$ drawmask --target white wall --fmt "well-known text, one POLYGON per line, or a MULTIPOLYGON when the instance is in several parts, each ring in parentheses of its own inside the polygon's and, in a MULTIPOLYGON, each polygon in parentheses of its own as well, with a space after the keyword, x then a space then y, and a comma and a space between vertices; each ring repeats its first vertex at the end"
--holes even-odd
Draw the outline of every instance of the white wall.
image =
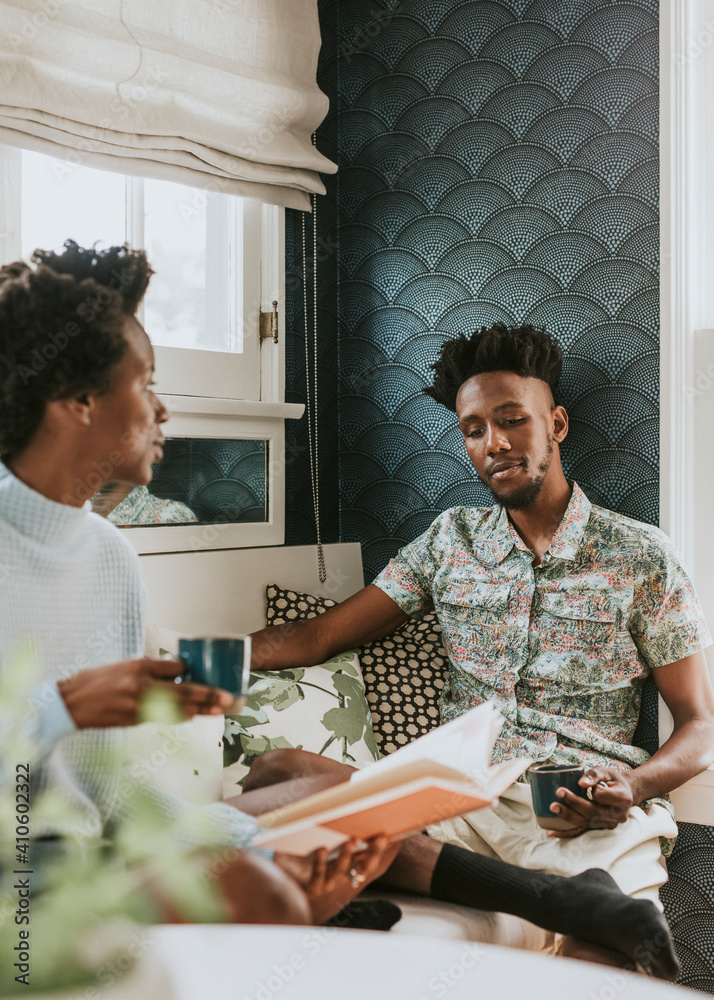
POLYGON ((316 546, 274 547, 150 555, 140 556, 142 574, 148 590, 147 623, 187 634, 201 635, 241 633, 257 630, 265 626, 265 587, 269 584, 327 597, 341 602, 364 586, 360 543, 340 543, 324 545, 327 578, 322 584, 319 579, 316 546))

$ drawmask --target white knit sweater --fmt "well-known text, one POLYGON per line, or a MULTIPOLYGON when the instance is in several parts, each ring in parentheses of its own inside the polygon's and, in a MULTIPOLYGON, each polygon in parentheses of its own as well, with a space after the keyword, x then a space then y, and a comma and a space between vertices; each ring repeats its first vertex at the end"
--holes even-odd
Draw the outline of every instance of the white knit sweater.
MULTIPOLYGON (((0 463, 0 669, 20 646, 30 640, 35 650, 36 676, 24 726, 37 736, 44 757, 37 784, 59 786, 75 805, 81 833, 97 837, 108 820, 122 812, 121 774, 101 766, 102 756, 110 749, 126 754, 128 732, 125 728, 76 730, 58 692, 56 682, 79 671, 141 655, 143 647, 145 592, 140 576, 138 556, 116 527, 92 512, 90 504, 77 508, 51 501, 22 483, 0 463)), ((224 803, 194 808, 178 799, 155 793, 167 814, 180 817, 189 844, 197 810, 211 825, 210 841, 239 846, 248 845, 258 827, 253 819, 224 803)), ((14 772, 14 762, 2 762, 14 772)))

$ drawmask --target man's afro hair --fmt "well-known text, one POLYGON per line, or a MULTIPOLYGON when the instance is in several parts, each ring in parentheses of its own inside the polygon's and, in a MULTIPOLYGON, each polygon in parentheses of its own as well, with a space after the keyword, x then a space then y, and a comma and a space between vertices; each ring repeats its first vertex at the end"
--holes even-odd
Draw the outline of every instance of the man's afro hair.
POLYGON ((485 327, 469 336, 461 335, 444 343, 438 360, 432 365, 435 374, 432 386, 425 389, 426 394, 454 412, 458 391, 465 381, 478 374, 495 371, 509 371, 525 377, 533 377, 546 382, 554 394, 562 368, 562 351, 557 342, 544 331, 529 325, 510 328, 500 322, 489 328, 485 327))

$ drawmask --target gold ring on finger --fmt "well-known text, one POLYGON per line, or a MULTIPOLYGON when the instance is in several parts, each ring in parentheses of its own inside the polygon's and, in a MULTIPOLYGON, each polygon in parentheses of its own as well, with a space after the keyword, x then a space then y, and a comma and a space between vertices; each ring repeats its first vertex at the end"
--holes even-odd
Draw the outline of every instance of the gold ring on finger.
POLYGON ((589 786, 586 792, 587 796, 590 801, 593 801, 593 796, 594 788, 601 787, 606 788, 608 787, 607 782, 600 780, 593 786, 589 786))
POLYGON ((366 877, 363 873, 359 873, 356 868, 352 868, 349 873, 351 886, 354 888, 358 888, 361 884, 365 882, 366 877))

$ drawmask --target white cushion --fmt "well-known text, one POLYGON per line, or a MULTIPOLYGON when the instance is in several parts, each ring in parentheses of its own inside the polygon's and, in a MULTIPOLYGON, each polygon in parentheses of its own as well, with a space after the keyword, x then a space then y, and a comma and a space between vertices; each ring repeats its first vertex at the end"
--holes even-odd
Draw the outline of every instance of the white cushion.
POLYGON ((291 748, 307 750, 358 767, 366 766, 379 757, 373 733, 371 715, 367 702, 357 652, 353 650, 341 653, 320 665, 251 674, 252 681, 244 709, 240 715, 226 717, 225 744, 224 797, 229 798, 241 792, 238 783, 243 780, 253 760, 262 753, 274 748, 291 748))
POLYGON ((376 889, 367 891, 359 898, 386 899, 397 904, 402 911, 402 918, 392 928, 390 933, 425 936, 435 940, 453 939, 478 942, 552 953, 554 935, 525 920, 512 915, 480 910, 405 893, 383 892, 376 889))

